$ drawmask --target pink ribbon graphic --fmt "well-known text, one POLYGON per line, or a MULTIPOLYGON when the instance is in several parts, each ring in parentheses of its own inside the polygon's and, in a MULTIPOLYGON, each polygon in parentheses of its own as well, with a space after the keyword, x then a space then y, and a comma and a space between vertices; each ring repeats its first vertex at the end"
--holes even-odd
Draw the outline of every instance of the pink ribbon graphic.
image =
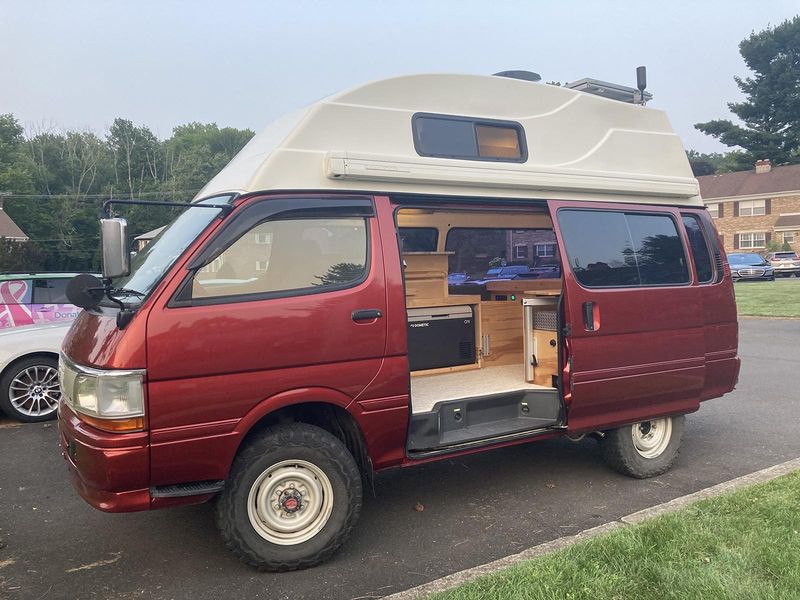
POLYGON ((0 282, 0 300, 5 306, 5 311, 0 314, 0 327, 12 327, 32 324, 34 323, 30 309, 27 305, 23 304, 28 287, 27 281, 10 281, 0 282))

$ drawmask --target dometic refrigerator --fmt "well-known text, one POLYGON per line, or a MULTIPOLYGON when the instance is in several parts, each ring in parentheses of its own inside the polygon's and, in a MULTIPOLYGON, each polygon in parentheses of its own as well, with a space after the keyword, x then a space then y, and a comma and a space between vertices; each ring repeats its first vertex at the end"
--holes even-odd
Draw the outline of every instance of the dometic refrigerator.
POLYGON ((475 346, 475 327, 472 306, 455 306, 408 309, 408 358, 411 371, 430 369, 476 363, 475 346))

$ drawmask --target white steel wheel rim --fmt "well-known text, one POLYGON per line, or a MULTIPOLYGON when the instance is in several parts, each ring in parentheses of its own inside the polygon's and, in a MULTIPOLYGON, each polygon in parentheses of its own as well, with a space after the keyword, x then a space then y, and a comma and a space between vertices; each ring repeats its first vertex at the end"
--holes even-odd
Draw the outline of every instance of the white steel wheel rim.
POLYGON ((271 466, 262 473, 253 484, 248 495, 248 516, 252 526, 261 537, 273 543, 281 545, 296 545, 309 540, 319 533, 328 521, 333 510, 333 490, 329 479, 321 469, 308 461, 298 460, 285 460, 271 466))
POLYGON ((9 399, 13 408, 21 414, 31 417, 39 417, 51 414, 56 410, 61 396, 59 386, 57 369, 48 365, 33 365, 18 372, 9 385, 9 399))
POLYGON ((663 418, 654 420, 640 422, 632 426, 632 435, 634 448, 639 455, 649 459, 656 458, 662 454, 667 447, 671 439, 672 427, 672 418, 663 418))

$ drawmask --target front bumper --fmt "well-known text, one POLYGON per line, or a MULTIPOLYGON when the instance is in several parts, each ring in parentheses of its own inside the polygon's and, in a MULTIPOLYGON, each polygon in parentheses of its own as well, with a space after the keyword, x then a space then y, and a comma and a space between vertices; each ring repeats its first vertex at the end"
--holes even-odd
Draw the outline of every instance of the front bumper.
POLYGON ((74 488, 83 499, 94 507, 107 512, 128 512, 150 509, 149 468, 148 432, 120 434, 102 432, 82 422, 74 412, 62 403, 58 412, 59 438, 63 456, 67 462, 74 488))
POLYGON ((732 271, 731 275, 734 281, 772 281, 775 277, 775 273, 771 272, 759 274, 741 274, 737 272, 732 271))

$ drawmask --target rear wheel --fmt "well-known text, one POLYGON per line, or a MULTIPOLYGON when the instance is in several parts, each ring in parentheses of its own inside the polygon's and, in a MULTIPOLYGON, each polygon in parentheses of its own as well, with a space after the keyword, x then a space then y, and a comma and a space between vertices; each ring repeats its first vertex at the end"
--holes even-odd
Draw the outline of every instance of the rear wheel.
POLYGON ((609 431, 601 441, 601 447, 605 460, 616 471, 635 478, 648 478, 663 474, 671 467, 678 455, 684 426, 684 416, 678 416, 644 421, 609 431))
POLYGON ((294 424, 270 428, 247 445, 235 459, 229 479, 217 502, 217 524, 229 548, 245 562, 264 571, 286 571, 311 567, 327 559, 346 539, 358 519, 362 500, 361 477, 353 457, 339 439, 321 428, 305 424, 294 424))
POLYGON ((56 359, 48 356, 35 356, 13 362, 0 379, 0 409, 10 417, 25 422, 39 422, 55 419, 60 395, 58 376, 58 364, 56 359))

